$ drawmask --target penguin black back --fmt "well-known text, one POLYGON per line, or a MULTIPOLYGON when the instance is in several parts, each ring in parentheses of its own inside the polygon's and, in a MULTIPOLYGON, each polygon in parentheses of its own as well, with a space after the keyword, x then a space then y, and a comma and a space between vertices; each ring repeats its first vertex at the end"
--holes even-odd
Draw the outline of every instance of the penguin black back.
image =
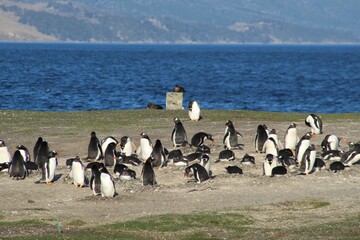
POLYGON ((14 178, 18 180, 20 179, 24 179, 28 174, 27 170, 25 166, 25 162, 23 156, 19 150, 16 150, 13 155, 12 161, 11 161, 9 169, 9 173, 10 177, 14 178))
POLYGON ((116 143, 112 142, 110 143, 109 143, 105 151, 104 158, 105 167, 106 166, 114 166, 115 164, 115 159, 116 143))
POLYGON ((210 134, 203 132, 199 132, 195 134, 194 135, 191 140, 191 145, 195 147, 198 147, 204 144, 204 140, 207 139, 213 142, 214 140, 213 136, 210 134))
POLYGON ((268 135, 266 129, 267 129, 266 125, 258 125, 257 132, 255 140, 255 148, 256 152, 262 152, 263 146, 267 139, 268 139, 268 135))
POLYGON ((152 163, 152 159, 150 156, 145 162, 142 171, 142 178, 143 186, 151 185, 153 186, 157 184, 155 177, 155 173, 153 169, 152 163))
POLYGON ((173 143, 174 147, 185 146, 188 144, 187 139, 187 135, 184 127, 179 118, 174 118, 174 128, 171 135, 171 139, 173 143))
POLYGON ((41 138, 40 136, 35 144, 35 145, 33 149, 33 157, 35 158, 33 158, 35 162, 36 162, 36 161, 38 154, 41 143, 42 145, 43 140, 42 136, 41 138))

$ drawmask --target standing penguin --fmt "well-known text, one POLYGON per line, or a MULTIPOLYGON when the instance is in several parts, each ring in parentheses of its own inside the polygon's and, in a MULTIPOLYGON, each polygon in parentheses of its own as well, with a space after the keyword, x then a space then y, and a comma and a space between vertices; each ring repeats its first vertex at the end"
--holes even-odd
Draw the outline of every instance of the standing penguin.
POLYGON ((145 162, 142 171, 142 182, 143 186, 152 185, 152 186, 157 185, 157 183, 155 177, 155 173, 153 169, 152 163, 152 159, 150 156, 145 162))
POLYGON ((285 135, 285 149, 289 149, 293 151, 295 151, 297 143, 298 143, 299 139, 297 132, 296 123, 292 123, 288 128, 285 135))
POLYGON ((309 127, 311 128, 311 134, 314 135, 322 134, 323 132, 323 126, 322 121, 320 117, 314 114, 310 114, 306 117, 305 122, 305 124, 309 127))
POLYGON ((101 179, 100 177, 101 173, 98 166, 95 163, 91 168, 91 176, 89 184, 90 184, 90 188, 95 196, 101 194, 101 179))
POLYGON ((308 148, 310 145, 311 133, 306 133, 300 140, 297 145, 296 148, 295 155, 295 159, 299 167, 300 165, 301 167, 301 161, 302 163, 303 156, 305 152, 308 148))
POLYGON ((73 183, 75 187, 75 188, 80 187, 81 189, 84 185, 85 187, 85 176, 84 167, 79 157, 77 156, 73 159, 71 169, 71 174, 73 179, 73 183))
POLYGON ((34 146, 33 151, 33 157, 35 158, 33 158, 35 162, 38 161, 36 160, 38 155, 39 149, 43 141, 43 138, 42 137, 38 137, 37 141, 34 146))
POLYGON ((119 144, 118 140, 111 136, 109 136, 107 137, 102 140, 101 141, 101 149, 103 154, 105 154, 105 152, 107 148, 110 143, 115 143, 115 147, 116 146, 119 144))
POLYGON ((132 142, 130 137, 126 136, 123 136, 120 141, 120 145, 121 151, 125 156, 130 156, 134 154, 136 149, 136 147, 133 142, 132 142))
POLYGON ((171 141, 173 142, 173 146, 176 147, 185 146, 189 144, 187 141, 187 135, 185 130, 179 118, 174 118, 174 128, 171 135, 171 141))
POLYGON ((152 158, 152 163, 153 167, 164 167, 166 164, 167 160, 166 156, 165 149, 162 144, 160 140, 158 139, 157 139, 153 148, 153 150, 151 154, 152 158))
POLYGON ((116 193, 115 184, 113 178, 106 168, 105 166, 104 168, 100 169, 101 174, 100 175, 100 180, 101 184, 100 185, 101 193, 102 197, 114 197, 116 193))
POLYGON ((49 151, 50 153, 49 147, 47 141, 43 141, 40 145, 37 158, 37 162, 36 163, 41 170, 42 172, 42 176, 40 180, 38 181, 42 182, 46 182, 46 174, 45 163, 48 161, 49 157, 49 151))
POLYGON ((108 144, 106 150, 105 149, 104 159, 104 163, 107 168, 109 166, 112 167, 115 165, 116 161, 115 162, 116 156, 116 143, 114 142, 112 142, 108 144))
POLYGON ((337 150, 339 149, 339 145, 340 141, 342 138, 339 138, 335 135, 331 135, 329 134, 328 136, 327 134, 321 144, 321 149, 322 147, 323 152, 335 150, 337 150))
POLYGON ((98 160, 102 159, 103 155, 103 153, 101 147, 100 141, 97 137, 95 132, 93 131, 91 134, 90 141, 88 145, 88 153, 87 160, 98 160))
POLYGON ((279 150, 283 149, 283 146, 280 140, 279 140, 275 129, 272 129, 269 133, 269 138, 273 138, 275 140, 276 144, 277 145, 279 150))
POLYGON ((313 144, 311 144, 306 150, 303 155, 300 167, 301 173, 302 174, 307 174, 305 175, 311 174, 314 170, 315 163, 316 159, 316 152, 315 145, 313 144))
POLYGON ((211 178, 212 174, 211 167, 211 157, 210 159, 209 155, 205 154, 201 156, 200 161, 199 163, 205 168, 208 173, 208 174, 211 178))
POLYGON ((228 120, 225 125, 226 125, 225 133, 224 135, 223 142, 225 149, 229 149, 230 150, 236 148, 243 150, 242 145, 243 147, 243 144, 239 144, 238 141, 238 135, 242 137, 242 135, 237 131, 235 129, 233 125, 232 121, 228 120))
POLYGON ((276 157, 278 156, 279 149, 278 148, 276 141, 271 137, 269 137, 266 141, 263 146, 262 152, 266 153, 267 154, 271 154, 276 157))
POLYGON ((53 181, 54 181, 56 168, 58 164, 57 156, 57 152, 53 151, 52 150, 49 154, 47 161, 45 161, 45 167, 44 165, 45 173, 45 178, 46 184, 51 185, 53 181))
POLYGON ((262 125, 258 125, 257 132, 255 139, 255 148, 256 152, 261 153, 262 153, 263 146, 265 142, 268 138, 267 126, 264 124, 262 125))
POLYGON ((190 101, 188 105, 189 115, 191 121, 198 121, 202 119, 201 112, 199 104, 195 101, 190 101))
POLYGON ((30 157, 30 153, 27 148, 23 145, 21 145, 21 144, 17 146, 16 149, 19 150, 23 157, 25 162, 30 162, 31 158, 30 157))
POLYGON ((16 180, 23 179, 27 176, 28 176, 28 172, 25 165, 25 160, 23 156, 20 151, 21 150, 16 150, 13 155, 12 159, 9 166, 9 176, 16 180))
POLYGON ((194 135, 191 140, 191 145, 195 147, 198 147, 204 144, 204 141, 207 139, 213 142, 214 142, 214 139, 212 135, 204 132, 199 132, 195 134, 194 135))
POLYGON ((153 150, 152 144, 150 139, 148 135, 144 132, 140 134, 141 138, 140 139, 140 144, 137 153, 140 159, 141 159, 144 161, 145 161, 150 157, 153 150))
POLYGON ((0 164, 8 163, 7 164, 11 161, 11 155, 8 148, 3 140, 0 140, 0 164))

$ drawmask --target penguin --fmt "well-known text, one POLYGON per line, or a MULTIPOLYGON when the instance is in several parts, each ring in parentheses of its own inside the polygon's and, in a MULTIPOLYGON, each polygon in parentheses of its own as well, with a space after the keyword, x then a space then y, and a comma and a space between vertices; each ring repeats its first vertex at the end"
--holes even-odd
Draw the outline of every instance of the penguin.
POLYGON ((277 166, 273 168, 272 169, 271 176, 281 175, 285 175, 287 174, 287 170, 285 166, 279 165, 281 166, 277 166))
POLYGON ((223 140, 224 148, 227 149, 231 150, 237 148, 241 150, 243 150, 242 145, 243 147, 243 144, 239 144, 238 141, 238 135, 242 137, 242 135, 237 131, 235 129, 233 125, 232 121, 228 120, 225 125, 226 125, 226 127, 224 136, 223 140))
POLYGON ((126 136, 123 136, 120 141, 120 144, 121 152, 127 156, 131 156, 131 155, 135 154, 136 147, 133 142, 132 142, 130 137, 126 136))
POLYGON ((327 134, 321 143, 321 147, 323 152, 334 150, 338 150, 339 149, 339 145, 340 141, 342 138, 339 138, 335 135, 331 135, 329 134, 328 136, 327 134))
POLYGON ((280 150, 279 149, 278 158, 278 159, 282 166, 288 167, 290 169, 294 169, 296 167, 296 163, 293 152, 291 149, 285 148, 280 150))
POLYGON ((115 182, 114 182, 113 178, 109 172, 108 171, 106 167, 101 169, 100 170, 100 185, 101 193, 102 197, 114 197, 116 194, 115 182))
POLYGON ((187 141, 187 135, 183 125, 180 120, 179 118, 174 118, 174 127, 171 136, 171 140, 173 144, 174 147, 179 147, 183 146, 190 145, 187 141))
POLYGON ((97 137, 95 132, 93 131, 91 134, 90 141, 88 145, 88 153, 87 160, 91 161, 94 160, 100 160, 103 158, 103 154, 100 141, 97 137))
POLYGON ((308 132, 300 139, 296 147, 295 154, 295 159, 299 167, 300 165, 301 167, 301 162, 303 158, 303 155, 307 149, 310 145, 310 140, 312 136, 311 133, 308 132))
POLYGON ((11 163, 0 163, 0 173, 2 171, 6 171, 4 170, 8 171, 9 165, 11 163))
POLYGON ((228 174, 241 174, 239 175, 243 174, 243 170, 237 166, 229 166, 225 167, 225 168, 228 174))
POLYGON ((122 164, 116 164, 114 168, 114 173, 118 176, 121 181, 126 181, 134 179, 136 179, 136 172, 133 170, 129 169, 126 165, 122 164))
POLYGON ((151 154, 153 161, 152 163, 153 167, 163 167, 166 165, 167 161, 167 157, 165 153, 165 150, 160 140, 158 139, 157 139, 153 148, 153 150, 151 154))
POLYGON ((195 101, 190 101, 188 105, 189 115, 191 121, 198 121, 202 119, 203 117, 201 116, 201 112, 199 104, 195 101))
POLYGON ((100 195, 101 193, 101 177, 100 179, 101 173, 99 169, 99 166, 95 164, 94 164, 92 165, 91 166, 91 175, 89 185, 90 183, 90 188, 95 196, 100 195))
POLYGON ((284 142, 284 147, 285 149, 289 149, 293 151, 295 151, 297 143, 299 142, 299 138, 297 134, 297 127, 296 123, 291 123, 286 131, 286 133, 284 138, 285 144, 284 142))
POLYGON ((315 145, 313 144, 311 144, 306 150, 303 155, 300 167, 301 173, 307 175, 313 173, 315 169, 316 153, 315 145))
POLYGON ((194 177, 197 183, 201 183, 211 178, 210 177, 208 173, 204 167, 200 164, 199 163, 195 163, 185 168, 185 170, 184 177, 189 178, 192 176, 194 177))
POLYGON ((185 93, 185 89, 182 87, 178 85, 175 85, 173 89, 173 92, 184 93, 185 93))
POLYGON ((254 165, 255 163, 255 159, 254 157, 247 154, 245 154, 240 162, 240 164, 245 165, 254 165))
POLYGON ((11 160, 11 156, 10 152, 8 148, 3 140, 0 140, 0 164, 5 164, 3 163, 9 164, 11 160))
POLYGON ((208 173, 208 174, 211 178, 212 174, 211 167, 211 159, 209 155, 205 154, 201 156, 200 161, 199 163, 205 168, 208 173))
POLYGON ((145 162, 142 171, 142 185, 145 186, 150 185, 152 186, 157 185, 156 179, 155 177, 155 173, 152 166, 152 160, 150 156, 145 162))
POLYGON ((274 139, 276 144, 278 148, 279 149, 283 149, 283 146, 280 140, 279 140, 275 129, 272 129, 269 133, 268 137, 271 138, 273 138, 274 139))
POLYGON ((164 108, 160 105, 154 104, 152 102, 148 102, 147 107, 147 109, 152 109, 161 110, 164 108))
POLYGON ((116 156, 115 157, 116 147, 116 143, 114 142, 110 142, 107 146, 107 147, 104 153, 104 163, 106 167, 112 167, 114 166, 116 162, 115 160, 116 156))
POLYGON ((217 161, 231 161, 235 160, 235 153, 231 150, 226 149, 219 152, 219 156, 217 161))
POLYGON ((318 171, 324 169, 326 166, 325 162, 320 158, 316 158, 315 161, 314 167, 316 171, 318 171))
POLYGON ((309 127, 311 128, 311 134, 314 135, 318 135, 323 133, 323 126, 322 121, 320 117, 314 114, 310 114, 306 117, 305 122, 305 124, 309 127))
POLYGON ((266 154, 271 154, 276 157, 278 156, 278 152, 279 152, 277 144, 275 140, 271 137, 269 137, 265 142, 263 146, 262 152, 264 152, 266 154))
POLYGON ((199 132, 195 134, 194 135, 191 140, 191 146, 198 147, 204 144, 204 141, 207 139, 211 141, 213 143, 214 143, 214 139, 212 135, 204 132, 199 132))
POLYGON ((330 150, 328 151, 323 151, 321 155, 324 161, 325 160, 337 161, 341 160, 342 156, 343 156, 343 152, 340 150, 330 150))
POLYGON ((170 150, 168 157, 168 161, 174 164, 174 165, 178 165, 179 162, 179 165, 187 165, 187 162, 184 162, 183 159, 183 154, 181 150, 180 149, 176 149, 171 151, 170 150))
MULTIPOLYGON (((97 166, 98 169, 104 168, 105 166, 106 165, 102 162, 93 161, 93 162, 88 163, 85 168, 85 170, 89 170, 91 171, 93 166, 95 166, 93 165, 97 166)), ((72 163, 72 161, 70 164, 71 167, 72 163)), ((72 158, 73 161, 75 158, 72 158)))
POLYGON ((339 172, 340 171, 345 170, 346 167, 350 167, 343 164, 343 163, 339 161, 334 161, 336 162, 332 162, 329 167, 329 170, 335 173, 339 172))
POLYGON ((78 156, 74 158, 72 162, 71 173, 73 179, 73 183, 75 188, 83 188, 81 187, 85 186, 85 174, 83 165, 79 157, 78 156))
POLYGON ((349 150, 350 154, 347 154, 347 158, 343 160, 342 159, 342 163, 343 163, 348 166, 354 165, 359 163, 360 161, 360 151, 354 150, 349 150))
POLYGON ((47 185, 51 185, 53 182, 55 178, 55 174, 56 168, 58 164, 57 156, 57 152, 53 151, 52 150, 49 154, 47 161, 45 161, 45 167, 44 165, 45 173, 45 180, 47 185))
POLYGON ((20 151, 21 150, 16 150, 13 155, 12 159, 9 165, 9 173, 10 177, 17 180, 21 179, 25 179, 26 176, 28 176, 28 171, 26 168, 25 164, 25 160, 23 156, 20 151))
POLYGON ((43 138, 42 137, 38 137, 37 141, 34 146, 33 151, 33 158, 36 163, 37 159, 36 161, 37 158, 39 149, 41 144, 42 144, 43 140, 43 138))
POLYGON ((200 153, 204 153, 211 154, 211 150, 210 147, 209 147, 206 145, 202 145, 198 147, 197 146, 196 152, 200 153))
POLYGON ((107 137, 102 140, 101 141, 101 149, 103 154, 105 154, 105 152, 107 148, 110 143, 115 143, 115 147, 119 144, 118 140, 111 136, 109 136, 107 137))
POLYGON ((123 164, 127 166, 138 166, 143 164, 143 161, 142 161, 137 157, 134 155, 128 156, 120 154, 121 155, 118 155, 116 160, 116 164, 123 164))
POLYGON ((37 162, 36 163, 41 170, 42 172, 42 176, 40 180, 38 181, 42 182, 46 182, 46 172, 45 163, 48 161, 49 157, 49 151, 50 153, 49 147, 47 141, 44 141, 40 144, 37 159, 36 158, 37 162))
POLYGON ((270 154, 267 154, 264 160, 263 165, 263 175, 268 176, 273 176, 272 170, 277 166, 277 162, 274 155, 270 154))
POLYGON ((185 156, 183 156, 183 161, 187 162, 188 163, 196 160, 200 160, 204 153, 200 152, 194 152, 196 153, 191 153, 185 156))
POLYGON ((144 161, 145 161, 150 157, 153 150, 152 144, 150 139, 148 135, 144 132, 140 134, 141 138, 140 139, 140 145, 137 152, 139 157, 144 161))
POLYGON ((23 145, 22 146, 21 144, 17 146, 16 149, 19 150, 23 157, 25 162, 30 162, 31 160, 30 153, 28 149, 23 145))
POLYGON ((258 125, 257 132, 255 139, 255 149, 257 153, 262 153, 263 146, 265 142, 268 138, 267 126, 264 124, 262 125, 258 125))

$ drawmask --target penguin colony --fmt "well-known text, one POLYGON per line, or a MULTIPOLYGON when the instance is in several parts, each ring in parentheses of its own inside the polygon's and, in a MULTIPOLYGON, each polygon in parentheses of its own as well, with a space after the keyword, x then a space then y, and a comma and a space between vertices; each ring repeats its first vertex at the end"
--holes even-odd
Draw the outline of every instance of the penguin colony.
MULTIPOLYGON (((276 129, 269 130, 265 124, 258 125, 255 137, 254 151, 262 154, 263 158, 257 159, 245 152, 241 140, 244 136, 236 129, 236 125, 230 119, 225 123, 223 136, 220 142, 222 148, 217 157, 212 155, 210 146, 216 143, 212 134, 201 131, 188 138, 185 127, 181 120, 175 116, 173 120, 174 126, 169 137, 173 146, 170 151, 163 145, 160 139, 153 140, 145 132, 139 133, 140 140, 138 146, 133 142, 130 136, 123 136, 119 140, 112 136, 100 140, 95 132, 91 132, 86 157, 75 156, 66 160, 68 175, 74 188, 90 188, 89 193, 95 196, 110 197, 116 196, 116 185, 124 181, 141 181, 143 186, 154 186, 158 185, 156 174, 161 174, 160 168, 165 168, 171 165, 178 166, 180 174, 188 181, 199 183, 211 180, 214 176, 210 166, 219 162, 225 162, 234 163, 225 167, 227 174, 246 174, 241 167, 245 165, 251 166, 257 164, 262 164, 262 175, 271 177, 281 175, 308 175, 325 168, 330 171, 337 172, 360 163, 360 141, 356 143, 346 141, 342 138, 331 134, 326 135, 318 148, 312 143, 312 139, 323 134, 323 125, 320 117, 311 113, 305 120, 305 126, 310 130, 299 138, 295 122, 289 125, 283 138, 277 135, 276 129), (340 143, 348 146, 347 151, 343 151, 340 147, 340 143), (135 168, 141 168, 141 176, 136 175, 135 168), (284 138, 284 145, 280 140, 284 138)), ((52 150, 43 137, 39 137, 34 146, 32 155, 24 145, 17 145, 15 152, 11 154, 4 141, 0 139, 0 171, 7 171, 10 177, 17 180, 26 178, 33 172, 39 171, 41 178, 34 183, 51 185, 59 179, 56 173, 58 164, 58 153, 52 150)), ((189 112, 197 108, 196 117, 189 113, 190 121, 197 121, 201 120, 199 105, 192 100, 189 104, 189 112)))

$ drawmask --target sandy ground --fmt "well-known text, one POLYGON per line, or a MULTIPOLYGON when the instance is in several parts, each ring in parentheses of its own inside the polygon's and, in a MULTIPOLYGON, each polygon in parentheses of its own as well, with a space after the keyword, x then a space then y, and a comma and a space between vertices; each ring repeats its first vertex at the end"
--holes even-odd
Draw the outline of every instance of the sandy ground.
MULTIPOLYGON (((87 226, 109 223, 136 218, 153 214, 172 213, 185 213, 209 211, 234 211, 243 213, 253 219, 257 227, 277 227, 280 222, 284 228, 332 221, 359 214, 360 192, 360 166, 355 166, 339 173, 334 173, 324 170, 305 177, 295 174, 278 177, 270 177, 262 176, 262 164, 265 154, 257 154, 253 148, 257 125, 264 122, 247 122, 240 119, 232 119, 236 129, 245 136, 240 142, 245 144, 245 150, 235 150, 236 158, 235 162, 225 162, 215 163, 219 152, 223 149, 222 140, 226 122, 212 122, 206 119, 199 122, 191 122, 187 119, 182 119, 189 138, 199 131, 205 131, 215 136, 216 144, 207 143, 211 148, 212 170, 214 178, 200 184, 183 179, 184 167, 169 166, 164 169, 155 169, 158 187, 143 187, 140 179, 141 167, 132 167, 136 172, 139 179, 127 182, 116 181, 117 196, 111 199, 94 196, 88 187, 75 189, 68 178, 69 170, 65 165, 65 159, 77 156, 86 157, 90 133, 81 133, 77 139, 66 137, 61 138, 55 135, 42 136, 49 142, 50 148, 61 153, 57 172, 59 179, 51 186, 33 183, 40 178, 40 172, 32 174, 24 180, 13 180, 5 173, 0 173, 0 193, 1 197, 0 214, 2 220, 7 221, 26 219, 40 219, 55 223, 58 218, 64 227, 70 227, 73 220, 83 220, 87 226), (256 158, 256 166, 241 166, 239 162, 246 152, 256 158), (239 165, 245 174, 236 176, 227 174, 225 168, 229 165, 239 165), (331 203, 325 207, 317 208, 310 207, 310 202, 321 201, 331 203), (295 203, 299 204, 296 211, 285 211, 295 203)), ((345 120, 341 122, 329 123, 324 122, 324 134, 312 140, 320 153, 320 143, 326 134, 335 134, 355 142, 360 141, 360 122, 349 122, 345 120)), ((169 150, 173 149, 170 140, 172 125, 167 128, 146 131, 154 143, 159 138, 169 150)), ((146 129, 123 129, 119 127, 118 132, 106 133, 96 132, 99 139, 113 134, 118 140, 124 135, 130 135, 135 143, 139 143, 139 134, 146 129)), ((281 141, 290 122, 265 122, 270 129, 275 128, 281 141)), ((308 129, 300 119, 298 123, 298 132, 301 137, 308 129)), ((28 148, 32 149, 38 136, 28 136, 28 148)), ((181 148, 184 154, 194 152, 192 148, 181 148)), ((346 144, 340 144, 343 149, 347 149, 346 144)), ((12 139, 14 145, 18 144, 12 139)))

